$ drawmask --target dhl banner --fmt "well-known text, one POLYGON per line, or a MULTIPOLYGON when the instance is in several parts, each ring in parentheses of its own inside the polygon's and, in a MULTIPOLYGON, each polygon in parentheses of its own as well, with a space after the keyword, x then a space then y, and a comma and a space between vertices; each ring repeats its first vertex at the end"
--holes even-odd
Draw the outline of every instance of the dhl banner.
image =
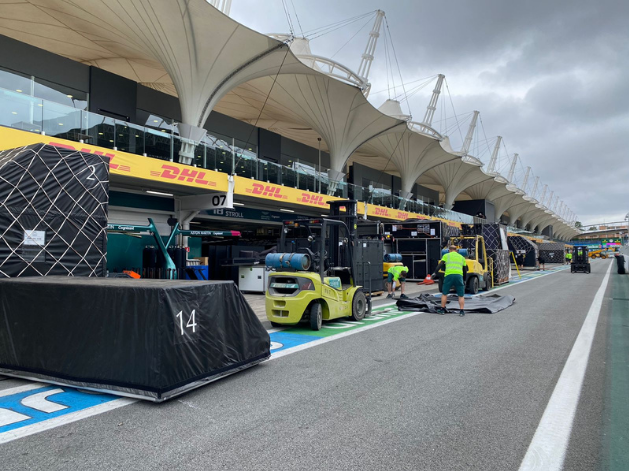
POLYGON ((189 166, 95 146, 3 127, 0 127, 0 151, 39 143, 43 143, 63 148, 101 155, 109 158, 110 164, 110 173, 123 176, 167 183, 172 183, 192 187, 224 192, 228 191, 228 183, 226 174, 204 169, 199 169, 189 166))
MULTIPOLYGON (((0 151, 41 143, 108 157, 110 162, 110 172, 116 175, 206 189, 211 191, 228 192, 227 174, 189 166, 114 150, 0 126, 0 151)), ((274 201, 329 210, 328 201, 342 199, 337 197, 328 196, 275 184, 261 182, 242 177, 236 176, 234 193, 274 201)), ((404 220, 409 218, 430 219, 428 216, 369 204, 367 208, 367 215, 380 219, 404 220)), ((365 203, 359 202, 357 209, 360 216, 365 213, 365 203)), ((460 227, 459 223, 443 220, 453 226, 460 227)))
POLYGON ((234 193, 242 195, 251 196, 283 203, 287 203, 307 206, 324 209, 329 209, 328 201, 343 199, 334 197, 275 184, 267 183, 236 176, 234 193))
MULTIPOLYGON (((344 199, 337 197, 329 196, 270 183, 265 183, 237 176, 235 179, 235 194, 251 196, 281 202, 320 208, 323 209, 329 209, 328 201, 344 199)), ((424 219, 441 220, 455 227, 460 227, 459 223, 415 213, 374 205, 367 204, 367 215, 380 219, 390 219, 398 221, 402 221, 408 219, 424 219)), ((357 211, 360 216, 364 215, 365 209, 365 203, 358 202, 357 207, 357 211)))

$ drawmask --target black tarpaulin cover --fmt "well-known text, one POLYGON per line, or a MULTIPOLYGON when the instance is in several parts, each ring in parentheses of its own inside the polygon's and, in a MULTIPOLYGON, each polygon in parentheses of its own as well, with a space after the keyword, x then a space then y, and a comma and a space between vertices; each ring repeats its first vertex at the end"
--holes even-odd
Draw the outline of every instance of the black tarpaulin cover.
POLYGON ((192 281, 79 278, 60 277, 26 277, 0 280, 0 374, 22 377, 99 390, 161 402, 193 388, 261 362, 271 356, 269 335, 232 281, 192 281))
MULTIPOLYGON (((465 306, 464 311, 467 313, 495 313, 503 310, 511 306, 515 301, 515 297, 508 295, 502 296, 494 294, 475 297, 465 298, 465 306)), ((415 298, 399 299, 397 303, 398 310, 409 311, 424 311, 436 313, 441 304, 441 295, 435 296, 426 294, 422 294, 415 298)), ((446 306, 447 312, 460 312, 457 295, 449 295, 446 306)))
POLYGON ((54 275, 77 276, 106 276, 107 221, 109 180, 109 162, 105 157, 41 144, 27 146, 0 152, 0 276, 6 277, 54 275))

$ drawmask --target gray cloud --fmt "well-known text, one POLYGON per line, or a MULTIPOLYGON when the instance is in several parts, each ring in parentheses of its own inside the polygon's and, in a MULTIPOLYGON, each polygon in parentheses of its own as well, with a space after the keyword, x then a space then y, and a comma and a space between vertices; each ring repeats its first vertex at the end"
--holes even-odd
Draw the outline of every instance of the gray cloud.
MULTIPOLYGON (((458 115, 480 109, 483 124, 476 136, 480 139, 503 135, 508 153, 518 152, 522 159, 519 175, 527 165, 587 223, 624 217, 629 210, 626 188, 629 183, 629 162, 626 156, 626 136, 629 126, 629 3, 610 0, 595 2, 576 0, 509 2, 498 0, 446 0, 433 4, 411 0, 391 2, 372 0, 317 0, 293 0, 304 31, 381 8, 385 10, 403 78, 405 82, 441 73, 446 74, 450 94, 444 89, 435 118, 435 128, 446 127, 439 119, 453 116, 451 99, 458 115)), ((233 0, 232 17, 261 32, 287 32, 288 28, 281 0, 233 0)), ((331 56, 365 24, 364 20, 312 41, 313 53, 331 56)), ((388 69, 381 35, 371 76, 373 94, 369 100, 378 107, 390 94, 376 92, 387 88, 388 69)), ((371 21, 334 58, 351 68, 357 69, 371 26, 371 21)), ((416 120, 422 119, 432 84, 408 100, 416 120)), ((451 131, 453 144, 458 147, 465 129, 451 131)), ((478 151, 488 155, 487 144, 477 144, 478 151)), ((509 162, 504 149, 501 158, 501 169, 509 162)), ((299 26, 293 16, 298 34, 299 26)))

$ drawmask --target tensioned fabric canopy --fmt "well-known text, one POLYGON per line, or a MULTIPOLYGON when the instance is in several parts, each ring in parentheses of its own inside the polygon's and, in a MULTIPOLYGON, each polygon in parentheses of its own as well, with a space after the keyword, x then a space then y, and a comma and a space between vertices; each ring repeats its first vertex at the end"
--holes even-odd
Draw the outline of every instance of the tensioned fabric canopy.
MULTIPOLYGON (((248 111, 257 119, 270 91, 269 101, 276 103, 275 110, 264 110, 275 121, 307 124, 318 133, 327 144, 334 170, 340 171, 353 151, 372 137, 404 123, 379 112, 366 100, 360 89, 331 78, 300 62, 286 44, 249 29, 226 16, 203 0, 129 0, 122 2, 111 2, 80 0, 17 0, 2 5, 0 12, 0 30, 8 36, 83 63, 93 65, 179 97, 184 125, 202 128, 209 114, 226 94, 249 81, 249 94, 258 91, 265 97, 259 109, 251 102, 248 111), (277 108, 293 111, 278 116, 277 108), (277 86, 266 87, 277 79, 277 86)), ((239 119, 251 119, 231 107, 229 115, 239 119)), ((190 138, 203 136, 190 130, 190 138)))
POLYGON ((471 186, 464 190, 464 193, 472 199, 477 200, 483 200, 493 201, 499 197, 507 195, 512 192, 507 188, 508 180, 497 174, 493 178, 471 186))
MULTIPOLYGON (((26 43, 92 66, 98 67, 150 87, 179 97, 183 121, 180 131, 183 137, 196 138, 212 109, 275 131, 316 148, 319 135, 331 156, 332 178, 340 178, 342 169, 350 156, 356 161, 393 163, 405 180, 404 188, 412 187, 410 176, 425 170, 433 158, 426 158, 431 147, 434 155, 457 154, 447 148, 447 141, 427 140, 406 132, 406 122, 380 112, 369 103, 358 88, 330 77, 303 63, 291 52, 287 44, 251 30, 228 17, 203 0, 136 0, 114 1, 79 0, 11 0, 0 2, 0 33, 26 43), (391 148, 389 133, 402 136, 409 141, 403 145, 399 153, 391 148), (410 149, 424 146, 425 154, 416 161, 417 153, 410 149), (367 145, 376 136, 380 142, 367 145)), ((454 165, 452 161, 432 169, 434 180, 446 187, 446 201, 449 206, 460 192, 485 180, 482 170, 467 163, 463 174, 446 167, 437 172, 437 168, 454 165)))
POLYGON ((466 189, 483 181, 495 178, 482 171, 482 162, 471 156, 462 156, 458 159, 444 164, 434 168, 424 173, 419 179, 420 184, 430 187, 439 187, 443 188, 445 196, 444 205, 445 209, 451 209, 457 196, 466 189))

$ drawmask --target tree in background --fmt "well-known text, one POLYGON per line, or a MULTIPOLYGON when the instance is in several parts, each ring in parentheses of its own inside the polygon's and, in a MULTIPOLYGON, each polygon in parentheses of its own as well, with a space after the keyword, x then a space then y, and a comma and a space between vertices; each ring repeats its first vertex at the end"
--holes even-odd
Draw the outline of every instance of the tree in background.
POLYGON ((582 228, 582 223, 580 221, 576 221, 575 223, 575 227, 578 228, 582 228))
POLYGON ((594 226, 592 226, 587 230, 592 231, 594 231, 598 229, 594 226))

